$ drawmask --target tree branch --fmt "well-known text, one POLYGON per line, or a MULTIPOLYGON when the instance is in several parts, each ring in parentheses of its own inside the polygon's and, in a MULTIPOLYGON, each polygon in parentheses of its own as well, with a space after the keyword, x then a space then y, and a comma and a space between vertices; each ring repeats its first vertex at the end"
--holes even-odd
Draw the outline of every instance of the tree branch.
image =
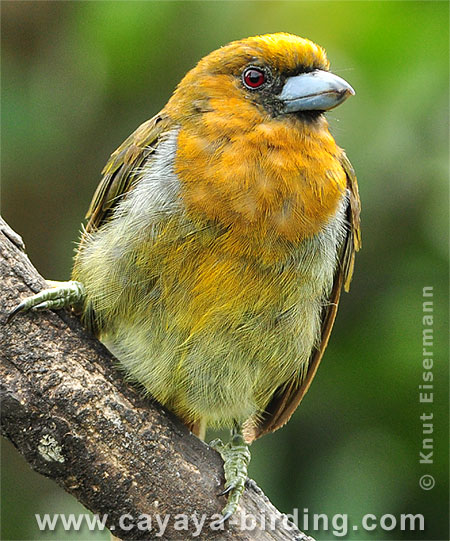
POLYGON ((2 432, 24 456, 34 470, 54 480, 94 513, 107 514, 107 526, 122 539, 149 539, 162 530, 159 523, 169 517, 163 538, 169 540, 186 539, 198 530, 200 521, 206 519, 198 539, 243 540, 282 540, 313 541, 295 527, 272 505, 253 481, 249 481, 241 503, 241 511, 231 522, 217 529, 217 515, 225 504, 225 498, 217 496, 223 483, 222 462, 218 454, 190 433, 179 420, 124 381, 124 375, 114 366, 115 360, 102 344, 84 330, 77 318, 66 311, 31 313, 17 316, 10 324, 6 324, 6 314, 24 297, 41 290, 46 285, 26 256, 21 238, 0 217, 0 289, 2 312, 0 323, 0 356, 2 432), (241 519, 252 525, 252 516, 257 526, 251 530, 242 529, 241 519), (153 526, 152 531, 138 529, 138 527, 153 526))

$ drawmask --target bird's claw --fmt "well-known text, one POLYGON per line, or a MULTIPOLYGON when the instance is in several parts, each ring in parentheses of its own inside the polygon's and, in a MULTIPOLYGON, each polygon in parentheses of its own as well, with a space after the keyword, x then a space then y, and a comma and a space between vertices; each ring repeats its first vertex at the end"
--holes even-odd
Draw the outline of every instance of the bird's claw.
POLYGON ((220 453, 224 461, 225 488, 218 496, 228 495, 227 503, 222 512, 223 516, 220 523, 225 522, 234 514, 238 507, 240 499, 244 491, 247 477, 247 470, 250 459, 250 453, 242 435, 240 432, 236 432, 229 443, 225 444, 220 440, 214 440, 210 445, 220 453))
POLYGON ((51 282, 55 286, 42 291, 25 299, 10 312, 7 318, 7 324, 19 313, 31 310, 54 309, 58 309, 73 305, 82 301, 85 294, 84 287, 80 282, 72 281, 66 282, 51 282))
POLYGON ((224 513, 220 519, 216 521, 217 526, 219 526, 223 524, 231 517, 233 513, 231 512, 226 512, 228 513, 224 513))
POLYGON ((223 496, 229 493, 234 487, 233 485, 230 485, 222 491, 218 493, 218 496, 223 496))

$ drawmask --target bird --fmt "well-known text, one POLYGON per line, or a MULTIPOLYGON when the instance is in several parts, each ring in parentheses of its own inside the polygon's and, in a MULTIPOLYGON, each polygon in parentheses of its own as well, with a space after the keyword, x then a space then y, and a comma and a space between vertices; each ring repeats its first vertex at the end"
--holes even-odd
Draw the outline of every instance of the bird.
POLYGON ((360 201, 356 177, 350 161, 331 135, 325 113, 356 93, 347 82, 331 72, 325 50, 310 40, 289 33, 275 33, 236 40, 208 54, 183 78, 162 110, 139 127, 110 157, 92 200, 76 254, 70 282, 50 282, 51 287, 21 302, 11 313, 11 318, 21 311, 70 307, 79 313, 84 324, 108 347, 130 378, 141 385, 147 393, 177 415, 195 435, 204 439, 206 428, 230 428, 232 438, 225 444, 218 439, 211 443, 224 458, 226 505, 222 512, 225 521, 237 510, 245 485, 250 454, 248 446, 258 438, 283 426, 295 411, 314 378, 331 333, 342 288, 348 291, 353 272, 355 253, 361 248, 360 201))

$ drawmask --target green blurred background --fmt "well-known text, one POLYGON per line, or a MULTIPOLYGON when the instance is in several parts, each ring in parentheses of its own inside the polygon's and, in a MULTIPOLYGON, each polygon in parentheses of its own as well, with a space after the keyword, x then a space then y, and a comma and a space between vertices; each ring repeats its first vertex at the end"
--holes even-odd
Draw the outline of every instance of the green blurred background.
MULTIPOLYGON (((448 257, 448 10, 448 2, 105 2, 13 2, 2 2, 2 212, 8 223, 24 237, 31 260, 46 278, 67 280, 80 224, 109 154, 142 122, 160 110, 183 75, 205 54, 233 39, 282 30, 310 38, 326 48, 334 72, 349 80, 358 94, 328 116, 338 143, 345 148, 358 174, 363 208, 363 249, 358 258, 351 294, 344 296, 331 342, 312 388, 288 426, 254 444, 250 473, 278 508, 289 514, 296 507, 301 513, 349 513, 352 526, 365 514, 423 513, 427 529, 423 532, 350 531, 345 539, 395 539, 448 540, 448 352, 447 347, 448 257), (422 380, 422 287, 434 286, 434 402, 431 407, 418 403, 418 387, 422 380), (419 465, 422 436, 420 413, 434 412, 434 465, 419 465), (437 481, 430 492, 419 489, 419 478, 429 472, 437 481)), ((33 513, 81 512, 82 506, 50 481, 32 472, 10 443, 4 442, 2 457, 2 539, 107 539, 106 532, 39 533, 33 513)), ((336 539, 330 531, 310 531, 319 540, 336 539)))

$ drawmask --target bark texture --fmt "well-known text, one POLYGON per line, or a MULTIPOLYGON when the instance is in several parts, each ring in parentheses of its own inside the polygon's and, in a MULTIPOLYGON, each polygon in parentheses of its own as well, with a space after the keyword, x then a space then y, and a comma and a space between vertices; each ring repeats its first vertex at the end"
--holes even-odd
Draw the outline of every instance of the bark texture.
POLYGON ((6 314, 23 298, 44 288, 46 284, 27 258, 21 238, 0 218, 0 288, 1 304, 0 325, 1 431, 24 456, 34 470, 51 478, 93 512, 108 515, 107 526, 120 539, 155 539, 160 528, 157 521, 169 516, 163 539, 172 540, 191 539, 198 530, 198 521, 205 520, 203 528, 197 539, 226 540, 269 540, 314 541, 294 526, 272 505, 253 481, 249 481, 241 503, 241 509, 231 522, 218 529, 215 521, 225 503, 225 497, 217 497, 223 482, 222 460, 218 454, 190 433, 178 419, 125 381, 112 356, 100 342, 88 334, 75 316, 64 310, 20 314, 6 325, 6 314), (250 530, 241 528, 242 518, 251 526, 253 516, 257 526, 250 530), (153 530, 140 530, 137 523, 142 527, 151 525, 153 530))

